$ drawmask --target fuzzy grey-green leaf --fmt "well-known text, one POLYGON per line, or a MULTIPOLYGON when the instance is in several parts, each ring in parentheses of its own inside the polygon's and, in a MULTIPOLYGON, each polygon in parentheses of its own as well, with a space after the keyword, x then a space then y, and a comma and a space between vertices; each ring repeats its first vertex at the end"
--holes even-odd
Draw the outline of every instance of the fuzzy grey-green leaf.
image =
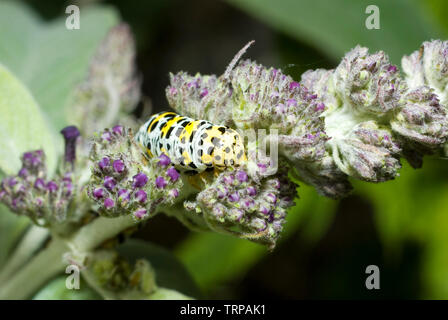
POLYGON ((34 98, 21 82, 6 68, 0 64, 0 169, 7 174, 12 174, 17 172, 20 168, 21 163, 20 158, 23 153, 30 150, 43 149, 46 155, 49 172, 53 172, 56 166, 57 149, 60 145, 61 140, 55 140, 55 135, 53 135, 47 121, 38 106, 34 98))

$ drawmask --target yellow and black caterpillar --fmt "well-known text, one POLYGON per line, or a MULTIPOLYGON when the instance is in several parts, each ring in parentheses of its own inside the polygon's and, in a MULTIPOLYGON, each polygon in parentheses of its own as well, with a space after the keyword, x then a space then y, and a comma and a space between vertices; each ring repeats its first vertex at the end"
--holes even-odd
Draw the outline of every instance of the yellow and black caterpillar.
POLYGON ((183 170, 187 173, 196 173, 218 169, 222 170, 228 167, 237 166, 246 160, 245 150, 241 136, 234 130, 228 127, 224 126, 215 125, 208 121, 204 120, 196 120, 170 112, 163 112, 154 115, 140 128, 136 136, 136 140, 141 144, 150 157, 156 157, 163 154, 167 155, 178 168, 183 170))

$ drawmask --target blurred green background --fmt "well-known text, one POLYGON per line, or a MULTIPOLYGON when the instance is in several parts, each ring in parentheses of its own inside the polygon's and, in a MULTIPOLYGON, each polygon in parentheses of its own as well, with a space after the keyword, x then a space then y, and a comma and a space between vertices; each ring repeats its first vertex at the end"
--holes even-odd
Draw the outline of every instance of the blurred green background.
MULTIPOLYGON (((448 38, 448 2, 441 0, 385 0, 375 1, 353 0, 238 0, 218 1, 211 0, 93 1, 31 1, 23 1, 30 9, 21 6, 12 13, 0 2, 0 61, 27 85, 45 113, 50 126, 59 129, 65 126, 62 107, 70 88, 82 79, 87 69, 88 59, 107 29, 121 19, 130 25, 136 37, 138 50, 137 60, 144 95, 150 98, 155 112, 167 108, 164 90, 168 83, 168 72, 183 71, 221 74, 236 52, 249 40, 257 40, 245 56, 268 66, 277 66, 298 80, 306 69, 334 68, 345 52, 358 44, 388 53, 393 63, 400 65, 401 57, 417 50, 424 40, 448 38), (81 5, 81 29, 90 26, 91 34, 67 39, 50 25, 54 19, 64 19, 65 6, 73 3, 81 5), (369 30, 365 28, 366 6, 376 4, 380 10, 380 30, 369 30), (33 24, 27 16, 34 16, 33 24)), ((426 158, 422 170, 413 170, 404 162, 401 176, 394 181, 380 184, 371 184, 354 181, 355 189, 352 195, 340 201, 323 198, 308 186, 301 184, 297 206, 290 210, 285 230, 276 249, 272 253, 256 244, 222 235, 190 232, 177 221, 162 215, 156 217, 134 236, 170 249, 185 265, 207 298, 369 299, 400 298, 448 298, 448 161, 438 156, 426 158), (381 272, 381 290, 365 289, 365 268, 370 264, 378 265, 381 272)), ((0 255, 0 263, 26 225, 26 221, 16 219, 1 208, 4 214, 0 215, 0 241, 4 249, 0 255)))

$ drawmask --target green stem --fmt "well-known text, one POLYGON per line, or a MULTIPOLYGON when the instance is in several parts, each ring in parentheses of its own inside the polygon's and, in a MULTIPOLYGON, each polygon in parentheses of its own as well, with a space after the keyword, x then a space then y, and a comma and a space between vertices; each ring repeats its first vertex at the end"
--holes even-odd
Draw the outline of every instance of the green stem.
POLYGON ((100 217, 95 220, 78 231, 68 242, 68 244, 74 252, 78 252, 83 253, 91 251, 106 240, 112 238, 124 230, 137 224, 130 214, 126 216, 122 216, 115 218, 110 218, 100 217))
POLYGON ((22 266, 25 262, 29 260, 32 256, 42 245, 44 241, 48 238, 49 234, 48 229, 43 228, 36 226, 31 226, 26 233, 17 247, 13 252, 11 256, 8 261, 2 269, 0 275, 0 284, 1 284, 8 280, 13 273, 22 266))
POLYGON ((68 249, 64 242, 56 240, 51 242, 51 244, 45 249, 41 251, 24 267, 13 277, 0 288, 0 300, 9 299, 24 299, 28 298, 40 288, 45 282, 49 280, 62 270, 64 266, 62 255, 68 249))
POLYGON ((106 240, 112 238, 124 230, 136 224, 131 215, 115 218, 108 218, 100 217, 82 228, 71 238, 67 240, 56 238, 52 240, 49 246, 41 251, 0 288, 0 299, 24 299, 28 298, 46 282, 63 270, 66 263, 63 260, 63 253, 70 251, 77 253, 89 253, 106 240))

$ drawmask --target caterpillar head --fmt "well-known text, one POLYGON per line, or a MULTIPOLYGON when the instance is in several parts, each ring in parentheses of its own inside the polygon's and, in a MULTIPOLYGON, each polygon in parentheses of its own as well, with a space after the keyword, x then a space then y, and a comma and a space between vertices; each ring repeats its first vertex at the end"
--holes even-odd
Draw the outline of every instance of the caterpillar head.
POLYGON ((214 126, 206 131, 205 138, 203 138, 203 152, 201 158, 202 162, 206 164, 212 165, 217 168, 222 169, 228 167, 241 165, 246 159, 245 150, 241 136, 234 130, 227 127, 219 126, 214 126))

